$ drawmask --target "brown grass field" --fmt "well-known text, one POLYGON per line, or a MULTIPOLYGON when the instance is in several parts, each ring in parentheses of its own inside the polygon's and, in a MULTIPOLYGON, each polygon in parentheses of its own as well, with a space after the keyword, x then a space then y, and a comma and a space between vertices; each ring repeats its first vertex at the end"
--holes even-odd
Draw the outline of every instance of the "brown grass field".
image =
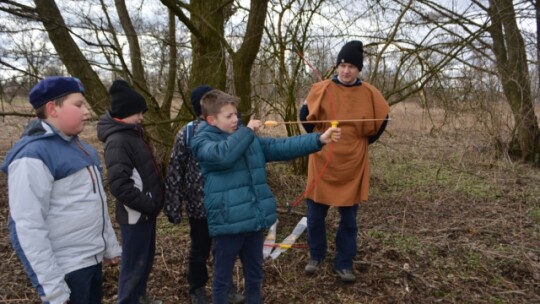
MULTIPOLYGON (((358 217, 359 228, 358 251, 354 264, 357 280, 355 284, 342 284, 331 270, 334 251, 333 235, 337 226, 338 217, 332 208, 328 218, 329 250, 328 258, 317 277, 305 277, 303 270, 308 257, 307 249, 291 249, 274 261, 265 261, 264 303, 540 303, 540 174, 538 168, 518 162, 493 149, 494 143, 504 142, 511 120, 504 107, 494 105, 482 110, 454 110, 432 109, 428 112, 412 102, 393 106, 387 132, 371 148, 371 184, 370 201, 361 206, 358 217)), ((160 216, 155 266, 149 282, 149 294, 165 303, 189 303, 186 275, 189 241, 187 220, 176 226, 169 224, 164 216, 160 216)), ((8 208, 5 174, 0 174, 0 259, 2 263, 0 274, 0 303, 40 303, 9 243, 7 226, 8 208)), ((305 183, 304 177, 293 175, 287 162, 268 165, 271 185, 280 205, 279 212, 278 241, 287 236, 306 210, 301 204, 288 213, 286 207, 302 193, 305 183)), ((0 147, 1 160, 19 135, 27 119, 8 117, 0 121, 2 132, 0 147)), ((105 273, 105 303, 115 303, 118 268, 106 268, 105 273)), ((88 126, 82 137, 101 151, 101 146, 95 138, 95 126, 88 126)), ((241 265, 237 264, 234 280, 243 289, 241 265)), ((298 242, 306 243, 305 233, 298 242)))

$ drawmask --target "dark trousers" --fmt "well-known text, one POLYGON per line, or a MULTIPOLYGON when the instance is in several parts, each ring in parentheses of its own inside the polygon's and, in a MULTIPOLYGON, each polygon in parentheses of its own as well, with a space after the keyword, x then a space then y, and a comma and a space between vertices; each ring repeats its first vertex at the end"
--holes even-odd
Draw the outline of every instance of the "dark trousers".
POLYGON ((201 219, 189 218, 191 245, 189 256, 188 275, 189 291, 191 295, 196 290, 205 287, 208 279, 207 261, 209 257, 212 243, 212 239, 209 235, 207 220, 205 219, 201 219))
POLYGON ((76 270, 65 275, 65 280, 71 291, 69 303, 72 304, 100 304, 103 296, 102 279, 102 264, 100 263, 82 269, 76 270))
MULTIPOLYGON (((339 270, 346 269, 352 269, 353 260, 356 254, 357 246, 356 248, 358 229, 356 219, 358 204, 350 207, 338 207, 340 215, 340 220, 338 229, 336 233, 335 241, 336 245, 336 255, 334 261, 334 268, 339 270)), ((311 259, 321 261, 326 258, 327 248, 326 223, 325 222, 329 207, 328 205, 320 204, 308 199, 307 202, 307 222, 308 242, 311 259)))
POLYGON ((151 222, 134 224, 126 224, 120 225, 122 241, 122 255, 119 281, 118 300, 118 304, 139 304, 141 298, 146 297, 147 282, 152 268, 155 254, 156 220, 151 222))
POLYGON ((224 304, 228 303, 228 294, 230 289, 233 269, 237 256, 239 256, 243 266, 243 271, 245 282, 245 303, 250 304, 255 304, 262 303, 262 298, 261 291, 263 276, 263 256, 262 252, 264 239, 263 231, 252 232, 220 236, 214 238, 214 272, 212 296, 212 300, 213 304, 224 304))

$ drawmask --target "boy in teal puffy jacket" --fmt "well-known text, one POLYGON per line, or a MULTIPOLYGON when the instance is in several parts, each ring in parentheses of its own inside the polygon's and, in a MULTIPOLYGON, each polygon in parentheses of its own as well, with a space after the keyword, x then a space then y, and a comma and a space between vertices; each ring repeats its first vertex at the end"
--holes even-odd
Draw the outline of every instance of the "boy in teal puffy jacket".
POLYGON ((245 295, 247 303, 262 303, 261 288, 263 276, 263 259, 262 252, 264 237, 264 229, 268 228, 276 221, 276 202, 267 183, 265 166, 267 162, 288 160, 319 151, 326 144, 339 139, 341 132, 339 128, 329 128, 323 134, 313 133, 287 138, 259 138, 255 133, 262 125, 261 120, 250 120, 246 127, 239 124, 237 112, 238 98, 217 90, 212 90, 204 95, 201 100, 202 113, 205 121, 201 123, 190 145, 193 153, 199 162, 204 179, 204 203, 207 215, 210 236, 214 239, 214 276, 212 292, 212 300, 214 304, 227 303, 227 296, 236 257, 239 256, 242 263, 245 282, 245 295))

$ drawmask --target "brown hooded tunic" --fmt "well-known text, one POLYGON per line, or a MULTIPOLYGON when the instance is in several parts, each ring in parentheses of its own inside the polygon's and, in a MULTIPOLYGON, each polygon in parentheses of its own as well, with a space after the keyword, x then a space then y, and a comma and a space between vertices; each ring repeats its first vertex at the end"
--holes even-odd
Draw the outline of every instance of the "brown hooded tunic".
MULTIPOLYGON (((315 182, 314 188, 305 196, 315 202, 332 206, 350 206, 368 200, 369 178, 368 137, 376 134, 389 112, 388 104, 382 95, 376 88, 365 82, 358 86, 348 86, 339 85, 331 80, 326 80, 321 82, 314 84, 307 97, 307 104, 309 111, 306 121, 323 120, 374 119, 381 119, 380 121, 358 122, 340 122, 341 138, 337 143, 327 145, 319 152, 310 155, 308 165, 308 190, 316 180, 330 155, 331 159, 319 180, 315 182)), ((323 132, 329 127, 331 123, 317 123, 314 128, 313 132, 323 132)))

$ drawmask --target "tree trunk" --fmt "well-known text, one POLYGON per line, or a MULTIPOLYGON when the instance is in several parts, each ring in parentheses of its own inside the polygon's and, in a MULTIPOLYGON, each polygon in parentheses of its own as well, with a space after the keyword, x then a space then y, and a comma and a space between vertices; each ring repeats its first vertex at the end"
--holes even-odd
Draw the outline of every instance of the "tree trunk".
POLYGON ((226 84, 226 73, 227 69, 226 62, 225 49, 222 43, 226 13, 226 7, 222 6, 222 1, 210 0, 195 0, 191 2, 191 21, 198 32, 192 32, 192 57, 193 63, 191 69, 192 73, 189 81, 190 89, 202 84, 208 84, 218 89, 225 90, 226 84))
POLYGON ((536 0, 534 5, 534 9, 536 13, 536 75, 538 83, 538 90, 540 90, 540 0, 536 0))
POLYGON ((71 75, 80 79, 85 87, 85 96, 90 106, 97 116, 101 115, 110 107, 109 96, 107 90, 78 47, 71 36, 69 31, 66 27, 64 20, 54 0, 35 0, 36 10, 48 34, 50 40, 67 70, 71 75))
POLYGON ((159 104, 150 91, 147 83, 142 60, 143 58, 140 47, 137 33, 133 25, 124 0, 115 0, 115 4, 121 24, 128 41, 131 66, 131 81, 135 89, 144 96, 148 106, 148 110, 145 115, 145 120, 151 123, 145 129, 152 141, 157 142, 155 154, 157 159, 166 160, 170 149, 168 148, 174 139, 174 135, 171 131, 170 125, 166 124, 155 124, 158 122, 168 120, 170 116, 170 108, 166 109, 161 109, 159 104))
POLYGON ((525 161, 532 162, 539 158, 540 146, 540 132, 534 110, 524 40, 518 27, 512 0, 490 0, 490 7, 488 11, 492 24, 488 30, 493 40, 493 45, 499 77, 501 81, 504 93, 511 107, 515 123, 515 131, 511 143, 510 152, 525 161))
MULTIPOLYGON (((167 6, 189 30, 191 34, 192 56, 192 64, 189 85, 190 89, 202 84, 207 84, 222 90, 227 90, 227 53, 232 61, 232 74, 234 89, 231 93, 240 97, 239 113, 250 114, 251 108, 251 70, 259 49, 265 22, 268 2, 270 0, 251 0, 248 21, 242 43, 238 51, 234 52, 233 48, 224 36, 224 27, 227 20, 232 14, 233 1, 209 0, 193 0, 188 4, 172 0, 160 0, 163 4, 167 6), (189 18, 183 11, 189 10, 189 18)), ((244 115, 244 119, 248 119, 250 115, 244 115)))
MULTIPOLYGON (((241 101, 238 109, 240 113, 250 113, 252 107, 251 102, 251 73, 252 67, 260 47, 268 5, 268 0, 251 0, 250 11, 247 26, 242 45, 238 51, 232 56, 233 66, 233 77, 235 90, 235 94, 240 97, 241 101)), ((250 115, 245 115, 244 120, 248 120, 250 115)))
MULTIPOLYGON (((162 106, 161 108, 169 112, 170 112, 174 96, 174 92, 176 87, 176 75, 178 66, 177 62, 178 58, 178 52, 176 38, 176 19, 174 13, 170 10, 168 10, 168 35, 169 57, 168 64, 167 83, 166 87, 165 96, 163 97, 162 106)), ((173 126, 177 126, 174 123, 173 126)))

